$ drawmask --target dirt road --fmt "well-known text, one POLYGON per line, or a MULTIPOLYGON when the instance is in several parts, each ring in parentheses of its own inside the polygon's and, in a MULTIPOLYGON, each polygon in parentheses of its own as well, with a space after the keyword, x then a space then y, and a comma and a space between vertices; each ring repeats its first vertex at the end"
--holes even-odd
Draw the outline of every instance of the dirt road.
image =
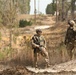
POLYGON ((5 65, 0 65, 0 75, 76 75, 76 60, 71 60, 73 61, 69 61, 61 64, 55 65, 49 68, 45 69, 37 69, 30 67, 23 66, 19 66, 19 65, 11 67, 11 64, 9 67, 5 65))

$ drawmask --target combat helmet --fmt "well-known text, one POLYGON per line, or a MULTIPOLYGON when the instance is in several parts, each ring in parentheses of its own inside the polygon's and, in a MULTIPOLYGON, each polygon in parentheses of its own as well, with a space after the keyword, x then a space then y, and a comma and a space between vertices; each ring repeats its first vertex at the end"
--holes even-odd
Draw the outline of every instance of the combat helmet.
POLYGON ((42 34, 42 30, 40 29, 36 29, 36 33, 41 32, 42 34))
POLYGON ((74 26, 75 24, 76 23, 72 20, 69 20, 68 23, 70 26, 74 26))

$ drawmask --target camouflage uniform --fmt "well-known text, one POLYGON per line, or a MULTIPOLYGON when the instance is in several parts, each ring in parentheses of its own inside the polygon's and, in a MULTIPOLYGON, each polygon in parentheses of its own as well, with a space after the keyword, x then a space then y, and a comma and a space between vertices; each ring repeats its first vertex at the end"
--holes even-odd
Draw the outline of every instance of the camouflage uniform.
POLYGON ((70 57, 71 60, 72 58, 73 53, 72 53, 74 48, 75 42, 75 33, 73 29, 73 27, 69 27, 67 30, 66 36, 65 39, 65 43, 69 57, 70 57))
POLYGON ((42 36, 39 37, 36 33, 32 38, 32 44, 34 51, 34 56, 35 68, 37 65, 37 54, 39 53, 46 58, 45 59, 45 60, 47 64, 48 67, 49 63, 49 59, 48 52, 46 50, 46 43, 44 37, 42 36), (39 45, 39 48, 36 47, 36 45, 39 45))

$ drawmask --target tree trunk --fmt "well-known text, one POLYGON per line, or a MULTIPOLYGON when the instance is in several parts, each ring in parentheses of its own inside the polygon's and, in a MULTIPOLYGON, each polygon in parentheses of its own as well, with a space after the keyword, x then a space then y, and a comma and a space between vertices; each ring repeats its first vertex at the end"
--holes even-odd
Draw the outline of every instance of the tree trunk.
POLYGON ((35 25, 36 23, 36 0, 34 0, 34 13, 35 25))
POLYGON ((58 9, 57 0, 56 1, 56 23, 58 20, 58 14, 57 16, 58 9))
MULTIPOLYGON (((53 0, 52 5, 52 12, 54 9, 55 0, 53 0)), ((54 15, 54 12, 51 13, 54 15)))
POLYGON ((65 5, 65 0, 62 0, 62 21, 66 20, 65 19, 65 11, 64 8, 65 10, 64 3, 65 5))
POLYGON ((74 15, 75 7, 75 2, 76 0, 71 0, 71 5, 72 9, 71 7, 71 13, 72 19, 74 19, 74 15))

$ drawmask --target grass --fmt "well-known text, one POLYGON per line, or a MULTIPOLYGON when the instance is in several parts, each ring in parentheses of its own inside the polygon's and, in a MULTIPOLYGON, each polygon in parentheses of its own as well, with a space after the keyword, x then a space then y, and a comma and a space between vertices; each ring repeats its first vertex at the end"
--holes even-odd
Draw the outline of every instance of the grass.
POLYGON ((4 53, 0 52, 0 60, 4 59, 5 58, 4 53))
POLYGON ((0 60, 2 60, 7 59, 7 58, 12 56, 12 54, 13 50, 9 47, 6 48, 5 48, 1 51, 0 52, 0 60))
POLYGON ((0 33, 0 41, 2 36, 1 33, 0 31, 0 33))

